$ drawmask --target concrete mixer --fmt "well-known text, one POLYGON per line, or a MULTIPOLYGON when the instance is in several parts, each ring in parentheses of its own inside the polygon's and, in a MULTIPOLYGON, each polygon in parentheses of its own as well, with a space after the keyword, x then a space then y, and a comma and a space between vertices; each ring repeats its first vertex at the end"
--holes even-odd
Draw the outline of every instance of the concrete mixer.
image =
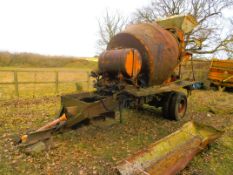
POLYGON ((108 117, 115 118, 117 111, 121 122, 123 117, 121 112, 123 108, 129 108, 137 110, 143 110, 143 105, 149 105, 155 107, 161 107, 164 118, 175 120, 180 120, 184 118, 187 107, 187 94, 183 93, 183 89, 190 93, 196 81, 184 81, 180 80, 180 70, 177 75, 174 70, 180 67, 181 62, 188 59, 193 55, 185 51, 185 44, 184 37, 185 33, 190 32, 196 25, 196 21, 190 16, 175 16, 150 23, 136 24, 130 25, 122 32, 114 36, 109 43, 106 50, 99 57, 98 70, 91 72, 91 76, 95 79, 94 87, 96 91, 90 92, 86 92, 75 94, 70 94, 61 96, 61 108, 55 120, 40 128, 34 132, 31 132, 19 137, 18 142, 21 146, 27 147, 32 146, 41 141, 46 142, 52 135, 64 132, 64 131, 77 128, 84 124, 91 123, 99 119, 104 119, 108 117))
POLYGON ((148 105, 162 108, 163 116, 168 119, 177 120, 181 120, 185 115, 187 107, 187 95, 180 89, 185 89, 190 92, 195 81, 183 81, 179 79, 180 75, 173 72, 179 66, 181 62, 190 58, 192 54, 185 51, 185 45, 184 36, 186 32, 190 32, 196 25, 195 19, 191 16, 175 16, 150 23, 146 23, 129 25, 124 31, 115 35, 110 41, 106 50, 99 57, 98 66, 98 70, 91 72, 91 76, 95 79, 94 87, 96 91, 90 92, 86 92, 75 94, 70 94, 61 96, 61 108, 55 120, 32 133, 21 136, 18 142, 30 144, 49 137, 53 134, 68 129, 76 128, 84 123, 88 123, 91 121, 99 118, 114 117, 117 111, 120 115, 120 119, 122 119, 121 110, 124 108, 132 108, 138 110, 143 109, 143 105, 148 105))
POLYGON ((176 75, 174 72, 175 68, 179 67, 181 62, 190 58, 191 54, 185 51, 184 33, 192 31, 191 25, 195 26, 195 20, 190 16, 174 16, 171 21, 178 21, 172 25, 167 23, 168 19, 162 20, 152 23, 147 23, 130 25, 122 32, 114 36, 109 43, 106 50, 99 56, 98 72, 93 73, 97 78, 97 83, 95 84, 98 94, 108 95, 112 95, 117 92, 120 92, 124 94, 124 98, 123 103, 134 108, 141 108, 143 104, 147 104, 158 107, 162 107, 164 117, 172 119, 179 120, 184 117, 187 106, 187 98, 183 93, 177 92, 180 87, 190 90, 191 86, 194 82, 189 82, 179 81, 180 75, 176 75), (178 23, 181 19, 183 22, 178 23))

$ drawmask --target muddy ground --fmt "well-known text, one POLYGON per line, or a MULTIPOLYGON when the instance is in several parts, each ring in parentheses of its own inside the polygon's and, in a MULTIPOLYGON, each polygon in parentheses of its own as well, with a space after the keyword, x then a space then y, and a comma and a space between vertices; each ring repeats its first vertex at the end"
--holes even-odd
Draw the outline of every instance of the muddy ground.
POLYGON ((46 174, 50 175, 55 174, 114 174, 114 168, 117 162, 123 159, 149 144, 171 133, 179 128, 184 123, 189 120, 193 120, 214 126, 218 129, 226 131, 222 137, 205 150, 195 157, 185 169, 180 173, 183 175, 223 175, 232 175, 233 171, 233 93, 210 91, 194 91, 191 97, 188 98, 189 103, 186 120, 181 122, 170 121, 162 118, 160 110, 156 110, 148 109, 143 112, 139 112, 132 110, 124 110, 123 114, 124 118, 122 125, 117 120, 111 123, 101 123, 97 125, 90 125, 57 136, 53 138, 54 147, 49 151, 29 155, 21 152, 20 148, 14 145, 13 139, 15 135, 25 134, 25 132, 34 130, 52 120, 60 106, 60 102, 59 97, 43 97, 35 99, 25 99, 2 101, 0 103, 0 174, 4 175, 19 174, 46 174))

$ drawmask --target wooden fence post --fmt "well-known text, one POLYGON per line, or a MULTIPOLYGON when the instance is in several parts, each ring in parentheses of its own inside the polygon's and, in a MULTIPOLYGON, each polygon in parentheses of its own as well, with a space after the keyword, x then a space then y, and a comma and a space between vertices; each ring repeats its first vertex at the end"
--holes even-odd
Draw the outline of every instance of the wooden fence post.
POLYGON ((19 93, 18 84, 18 76, 17 71, 14 71, 14 78, 15 90, 15 94, 18 98, 19 97, 19 93))
POLYGON ((87 72, 87 89, 89 92, 90 88, 90 74, 91 73, 87 72))
POLYGON ((58 85, 59 87, 59 76, 58 71, 55 71, 55 94, 56 96, 59 92, 58 85))
POLYGON ((34 77, 33 90, 33 98, 35 98, 35 95, 36 91, 35 93, 36 86, 37 76, 37 72, 34 72, 34 77))

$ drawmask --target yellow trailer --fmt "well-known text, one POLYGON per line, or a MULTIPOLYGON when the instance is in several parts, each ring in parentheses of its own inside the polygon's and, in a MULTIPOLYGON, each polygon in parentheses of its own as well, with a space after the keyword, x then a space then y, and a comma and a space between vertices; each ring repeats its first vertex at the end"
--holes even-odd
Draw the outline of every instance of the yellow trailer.
POLYGON ((211 86, 220 87, 218 88, 227 87, 233 87, 233 60, 213 60, 210 67, 208 75, 208 78, 211 82, 211 86))

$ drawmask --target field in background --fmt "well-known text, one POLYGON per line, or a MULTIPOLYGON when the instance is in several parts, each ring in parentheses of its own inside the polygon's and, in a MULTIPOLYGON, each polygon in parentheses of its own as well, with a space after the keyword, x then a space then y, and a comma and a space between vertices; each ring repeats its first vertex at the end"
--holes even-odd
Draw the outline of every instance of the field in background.
POLYGON ((46 56, 35 54, 25 53, 17 54, 13 54, 6 52, 0 52, 0 100, 13 99, 19 97, 26 98, 58 95, 66 93, 79 92, 83 90, 87 91, 91 89, 92 84, 91 83, 92 80, 88 76, 91 70, 95 70, 97 67, 97 58, 79 58, 73 57, 51 56, 46 56))
POLYGON ((58 68, 63 67, 70 68, 91 69, 95 69, 97 64, 96 62, 97 58, 74 57, 62 56, 48 56, 36 54, 28 53, 16 53, 14 54, 6 52, 0 52, 0 67, 11 67, 32 68, 58 68))
POLYGON ((62 68, 58 69, 48 68, 42 68, 34 69, 30 68, 16 69, 9 69, 0 69, 0 100, 18 98, 18 97, 25 98, 33 98, 37 97, 46 96, 59 95, 65 93, 79 92, 84 90, 89 91, 92 85, 91 82, 92 81, 89 76, 91 70, 73 69, 72 68, 66 69, 62 68))
MULTIPOLYGON (((88 74, 91 70, 95 70, 97 67, 97 58, 88 58, 78 59, 72 58, 48 57, 33 55, 28 54, 26 58, 21 55, 19 55, 15 58, 12 53, 10 59, 16 59, 16 60, 10 62, 11 67, 1 67, 0 70, 0 99, 12 99, 19 96, 25 98, 58 95, 66 93, 79 92, 83 90, 88 90, 92 89, 92 80, 89 79, 88 74), (14 74, 15 73, 11 71, 16 71, 18 75, 18 82, 25 83, 17 85, 19 93, 15 91, 17 91, 16 84, 14 74), (55 72, 59 72, 59 77, 57 81, 55 72), (43 67, 38 68, 37 65, 43 66, 47 65, 47 68, 43 67), (63 63, 63 67, 53 67, 59 65, 63 63), (32 67, 27 67, 21 68, 26 65, 30 65, 32 67), (21 67, 12 67, 15 65, 21 65, 21 67), (58 84, 57 85, 56 81, 63 82, 58 84), (24 82, 31 82, 31 84, 27 84, 24 82), (52 81, 55 83, 47 83, 52 81), (46 82, 43 84, 38 82, 46 82), (7 84, 1 84, 2 83, 9 83, 7 84)), ((204 82, 208 87, 208 82, 207 78, 209 68, 211 61, 194 60, 193 64, 195 80, 204 82)), ((187 80, 193 79, 192 68, 191 60, 182 65, 181 78, 187 80)), ((0 66, 1 64, 1 55, 3 61, 3 54, 2 56, 0 52, 0 66)))

